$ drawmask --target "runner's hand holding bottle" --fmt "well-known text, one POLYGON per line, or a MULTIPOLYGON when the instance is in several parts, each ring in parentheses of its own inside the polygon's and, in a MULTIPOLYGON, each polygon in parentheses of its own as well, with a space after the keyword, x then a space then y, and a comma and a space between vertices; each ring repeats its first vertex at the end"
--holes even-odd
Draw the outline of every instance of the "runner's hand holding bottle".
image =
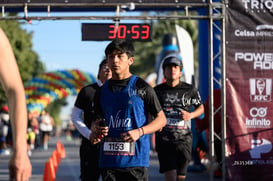
POLYGON ((96 144, 100 142, 106 135, 107 137, 108 132, 108 128, 105 122, 105 119, 101 117, 98 117, 95 122, 92 123, 91 128, 91 133, 89 139, 90 140, 92 144, 96 144))

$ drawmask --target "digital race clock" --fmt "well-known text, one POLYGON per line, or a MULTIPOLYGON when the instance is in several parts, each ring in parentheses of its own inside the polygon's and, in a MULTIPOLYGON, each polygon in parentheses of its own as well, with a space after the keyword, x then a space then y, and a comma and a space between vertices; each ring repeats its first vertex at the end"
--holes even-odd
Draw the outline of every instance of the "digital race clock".
POLYGON ((95 23, 83 23, 82 26, 82 40, 85 41, 91 40, 94 41, 103 41, 117 39, 127 39, 139 41, 151 41, 152 31, 151 25, 147 24, 122 24, 114 25, 116 24, 95 23))

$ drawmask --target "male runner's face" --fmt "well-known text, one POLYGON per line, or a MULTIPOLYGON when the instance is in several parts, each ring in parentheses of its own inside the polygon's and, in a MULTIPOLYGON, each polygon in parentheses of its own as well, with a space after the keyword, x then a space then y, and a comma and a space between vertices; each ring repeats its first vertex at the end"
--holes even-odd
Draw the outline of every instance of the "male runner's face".
POLYGON ((169 81, 179 80, 181 75, 182 75, 182 73, 180 67, 174 64, 169 64, 171 65, 168 65, 165 67, 164 74, 166 81, 170 80, 169 81))
POLYGON ((107 56, 108 64, 108 65, 112 71, 113 77, 116 76, 121 77, 129 73, 129 68, 132 63, 133 59, 131 56, 130 59, 126 53, 122 53, 114 52, 114 53, 107 56))

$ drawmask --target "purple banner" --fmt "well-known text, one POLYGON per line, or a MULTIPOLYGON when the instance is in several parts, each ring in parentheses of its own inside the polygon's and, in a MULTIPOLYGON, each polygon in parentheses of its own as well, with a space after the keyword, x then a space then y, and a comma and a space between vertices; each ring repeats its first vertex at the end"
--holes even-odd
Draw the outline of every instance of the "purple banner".
POLYGON ((227 122, 226 163, 227 171, 226 180, 238 181, 258 179, 261 180, 273 180, 273 150, 272 146, 273 140, 273 114, 272 91, 273 67, 273 19, 272 15, 273 9, 273 0, 234 0, 228 2, 227 19, 227 38, 226 36, 227 68, 227 122))

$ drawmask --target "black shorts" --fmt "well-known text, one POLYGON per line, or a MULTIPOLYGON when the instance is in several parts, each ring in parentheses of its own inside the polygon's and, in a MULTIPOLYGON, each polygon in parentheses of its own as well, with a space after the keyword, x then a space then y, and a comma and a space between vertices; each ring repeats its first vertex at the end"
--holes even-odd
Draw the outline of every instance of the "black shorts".
POLYGON ((51 131, 41 131, 41 135, 43 139, 45 135, 51 136, 49 135, 51 135, 51 131))
POLYGON ((99 161, 99 146, 95 145, 91 145, 90 143, 88 144, 82 144, 80 147, 80 169, 81 173, 80 178, 81 181, 98 181, 100 176, 99 161))
POLYGON ((103 181, 148 181, 148 168, 144 167, 132 167, 128 168, 116 168, 102 169, 102 173, 103 181))
POLYGON ((176 170, 177 171, 177 175, 186 175, 188 165, 191 160, 192 142, 192 136, 190 133, 189 135, 185 135, 183 140, 179 141, 179 143, 167 142, 161 141, 157 141, 156 148, 158 155, 160 169, 160 173, 164 173, 164 172, 172 170, 176 170))

